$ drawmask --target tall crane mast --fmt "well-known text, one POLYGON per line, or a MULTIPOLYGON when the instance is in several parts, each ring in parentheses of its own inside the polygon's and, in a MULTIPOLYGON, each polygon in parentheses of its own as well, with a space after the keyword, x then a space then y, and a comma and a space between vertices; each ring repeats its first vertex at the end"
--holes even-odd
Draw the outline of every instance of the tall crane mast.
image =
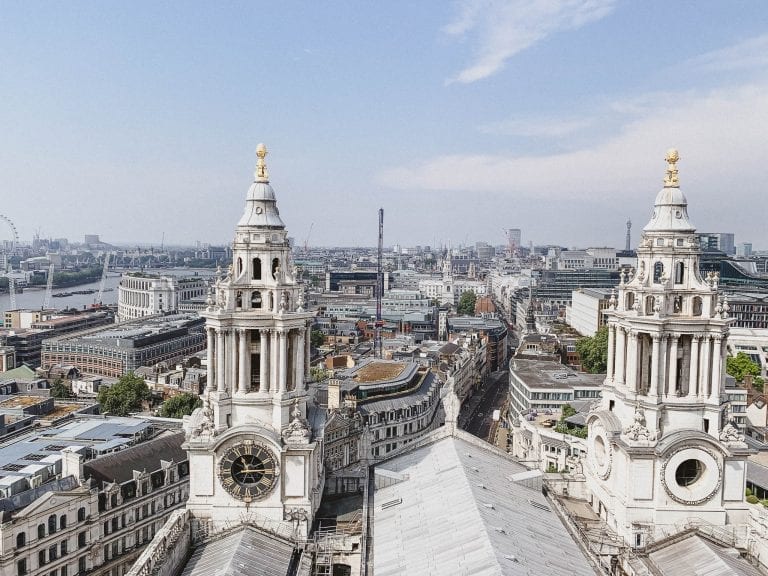
POLYGON ((382 358, 382 343, 381 332, 383 324, 382 315, 382 299, 384 286, 382 265, 383 249, 383 224, 384 212, 382 207, 378 210, 379 219, 378 242, 377 267, 376 296, 376 315, 375 332, 374 355, 378 358, 382 358))
POLYGON ((43 310, 47 310, 50 306, 52 294, 53 281, 54 271, 54 265, 55 264, 51 263, 48 270, 46 288, 43 304, 42 306, 43 310))

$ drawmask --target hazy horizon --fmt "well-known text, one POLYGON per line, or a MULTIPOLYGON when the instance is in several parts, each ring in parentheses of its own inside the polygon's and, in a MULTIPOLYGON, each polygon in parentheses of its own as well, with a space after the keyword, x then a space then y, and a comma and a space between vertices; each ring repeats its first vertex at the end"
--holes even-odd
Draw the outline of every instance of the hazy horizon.
POLYGON ((288 232, 302 244, 325 246, 376 245, 378 207, 385 208, 385 244, 445 246, 480 241, 504 245, 503 228, 521 228, 524 243, 624 247, 625 220, 631 217, 634 248, 663 181, 666 149, 680 149, 680 186, 688 198, 691 220, 700 232, 734 232, 737 241, 768 248, 764 162, 768 115, 768 38, 764 26, 768 9, 763 1, 686 3, 571 0, 508 1, 466 0, 452 3, 235 3, 224 7, 193 3, 7 2, 0 25, 0 117, 5 137, 0 144, 1 212, 15 223, 21 239, 71 237, 73 228, 115 244, 229 244, 252 180, 257 142, 266 142, 268 170, 288 232))

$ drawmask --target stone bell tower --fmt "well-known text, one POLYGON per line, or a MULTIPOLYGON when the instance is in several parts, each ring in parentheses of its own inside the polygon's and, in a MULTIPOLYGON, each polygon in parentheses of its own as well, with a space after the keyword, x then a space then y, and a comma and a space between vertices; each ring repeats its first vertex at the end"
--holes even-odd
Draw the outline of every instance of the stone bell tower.
POLYGON ((678 151, 669 149, 666 159, 668 165, 663 189, 657 195, 649 223, 644 228, 637 252, 638 268, 628 275, 621 273, 618 292, 612 295, 608 312, 608 359, 602 399, 589 414, 587 486, 594 509, 632 546, 644 546, 657 538, 683 530, 692 516, 717 526, 742 523, 746 517, 744 497, 747 446, 729 418, 724 392, 724 371, 729 320, 729 304, 718 292, 718 277, 710 272, 704 279, 699 272, 700 246, 688 217, 687 201, 678 184, 678 151))
POLYGON ((307 419, 307 377, 309 365, 310 325, 313 314, 304 310, 303 286, 298 285, 285 226, 281 220, 265 163, 266 147, 261 143, 257 149, 257 165, 254 180, 247 194, 245 210, 235 229, 232 266, 218 279, 201 315, 206 319, 208 381, 203 408, 195 412, 185 424, 191 473, 189 508, 200 522, 208 522, 213 529, 236 521, 268 522, 273 528, 283 523, 299 535, 306 535, 320 500, 322 484, 321 440, 313 438, 307 419))

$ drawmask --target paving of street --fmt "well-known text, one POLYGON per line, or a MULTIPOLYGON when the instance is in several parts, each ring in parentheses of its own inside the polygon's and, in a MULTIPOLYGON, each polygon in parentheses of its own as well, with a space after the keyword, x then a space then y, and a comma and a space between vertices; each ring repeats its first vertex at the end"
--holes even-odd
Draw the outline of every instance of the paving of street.
POLYGON ((508 371, 499 371, 491 374, 483 385, 462 411, 463 429, 487 441, 492 442, 494 438, 489 438, 494 423, 492 419, 494 409, 501 409, 507 399, 508 383, 508 371))

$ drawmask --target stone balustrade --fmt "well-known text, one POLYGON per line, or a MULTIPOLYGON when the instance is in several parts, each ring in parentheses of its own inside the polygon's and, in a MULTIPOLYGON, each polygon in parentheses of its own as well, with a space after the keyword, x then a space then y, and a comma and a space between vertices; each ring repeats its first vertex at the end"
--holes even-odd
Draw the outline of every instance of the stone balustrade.
POLYGON ((186 557, 191 543, 190 532, 190 513, 185 509, 180 509, 173 512, 166 522, 137 560, 126 576, 169 576, 177 573, 180 564, 186 557))

